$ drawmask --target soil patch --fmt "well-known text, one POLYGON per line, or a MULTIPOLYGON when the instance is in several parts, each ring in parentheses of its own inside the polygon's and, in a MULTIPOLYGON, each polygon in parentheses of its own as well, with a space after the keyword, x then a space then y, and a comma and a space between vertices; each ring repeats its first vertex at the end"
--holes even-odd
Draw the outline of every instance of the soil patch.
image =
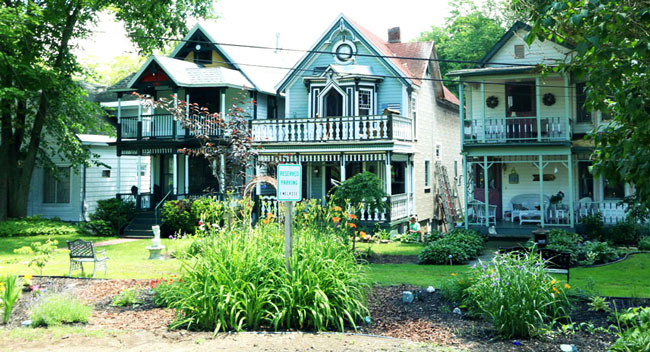
MULTIPOLYGON (((581 351, 604 351, 615 339, 614 335, 601 331, 589 333, 586 328, 571 334, 554 333, 553 339, 535 339, 518 341, 518 347, 511 341, 491 341, 496 334, 489 323, 463 314, 452 313, 455 306, 443 298, 439 291, 430 294, 421 288, 407 285, 384 287, 375 286, 369 296, 369 305, 371 324, 362 326, 355 334, 329 334, 289 333, 270 334, 266 333, 220 334, 214 340, 210 334, 190 332, 184 330, 168 331, 167 327, 174 320, 175 311, 155 307, 149 289, 151 280, 101 280, 36 277, 33 281, 44 289, 42 294, 25 293, 19 301, 8 326, 13 329, 29 318, 29 309, 46 295, 53 293, 68 293, 94 305, 95 309, 86 328, 92 330, 123 331, 117 335, 91 339, 83 336, 69 336, 53 345, 46 335, 38 341, 26 342, 16 345, 0 338, 0 345, 8 345, 20 350, 36 350, 40 348, 74 350, 88 349, 99 350, 129 349, 136 351, 152 350, 157 347, 164 350, 215 349, 258 349, 270 351, 326 350, 341 351, 384 350, 388 351, 408 349, 428 349, 433 345, 472 351, 558 351, 560 344, 573 344, 581 351), (111 307, 112 298, 123 290, 131 287, 141 288, 139 297, 142 303, 131 307, 111 307), (402 303, 402 291, 412 291, 416 298, 411 304, 402 303), (382 338, 374 335, 388 336, 395 339, 382 338), (373 336, 359 336, 365 334, 373 336)), ((574 309, 572 319, 576 326, 584 322, 590 329, 610 327, 606 313, 588 311, 586 304, 580 303, 574 309)), ((621 299, 616 301, 618 308, 641 304, 645 302, 621 299)))

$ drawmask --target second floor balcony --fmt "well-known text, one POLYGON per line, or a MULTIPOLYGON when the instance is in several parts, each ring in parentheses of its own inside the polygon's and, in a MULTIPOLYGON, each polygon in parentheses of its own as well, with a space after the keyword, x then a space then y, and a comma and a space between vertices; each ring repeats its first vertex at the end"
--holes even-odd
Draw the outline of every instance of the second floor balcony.
POLYGON ((173 115, 169 114, 153 114, 128 117, 121 117, 118 129, 118 141, 131 140, 137 141, 155 139, 181 139, 193 137, 198 134, 203 134, 215 137, 222 136, 222 130, 216 123, 212 123, 203 116, 192 116, 192 125, 200 129, 198 130, 191 130, 183 127, 181 123, 175 120, 173 115))
POLYGON ((260 143, 310 142, 336 142, 389 140, 404 141, 413 141, 413 127, 411 118, 392 115, 374 115, 372 116, 353 116, 285 119, 265 120, 256 120, 251 123, 254 141, 260 143))
POLYGON ((468 145, 487 143, 510 143, 519 142, 524 143, 547 142, 568 142, 571 138, 569 118, 557 116, 558 117, 496 117, 469 119, 464 120, 464 126, 463 130, 464 144, 468 145))

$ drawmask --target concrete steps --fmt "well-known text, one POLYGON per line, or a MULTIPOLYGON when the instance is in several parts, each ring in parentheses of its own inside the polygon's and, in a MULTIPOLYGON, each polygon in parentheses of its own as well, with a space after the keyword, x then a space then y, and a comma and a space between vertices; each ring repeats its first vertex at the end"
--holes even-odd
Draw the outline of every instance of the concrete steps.
POLYGON ((147 212, 142 212, 136 215, 132 221, 128 224, 124 230, 122 237, 131 238, 153 238, 152 226, 155 225, 155 217, 153 211, 145 211, 147 212))

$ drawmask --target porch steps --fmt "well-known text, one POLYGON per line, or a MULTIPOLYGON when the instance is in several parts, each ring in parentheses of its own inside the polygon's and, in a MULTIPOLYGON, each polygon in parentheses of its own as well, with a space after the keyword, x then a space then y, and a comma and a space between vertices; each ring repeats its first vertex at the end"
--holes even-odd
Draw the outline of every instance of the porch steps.
POLYGON ((153 211, 146 211, 137 214, 132 221, 128 224, 124 230, 122 237, 129 238, 153 238, 152 226, 155 225, 155 219, 153 211))

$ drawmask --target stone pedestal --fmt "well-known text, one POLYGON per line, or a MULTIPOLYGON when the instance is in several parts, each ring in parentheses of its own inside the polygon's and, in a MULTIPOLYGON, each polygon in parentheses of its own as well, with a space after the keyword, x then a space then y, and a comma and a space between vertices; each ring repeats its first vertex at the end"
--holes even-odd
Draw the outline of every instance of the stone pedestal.
POLYGON ((149 260, 160 260, 164 259, 161 254, 162 250, 166 247, 161 244, 160 233, 160 226, 156 225, 151 227, 154 234, 154 238, 152 240, 152 245, 145 248, 150 252, 149 260))

